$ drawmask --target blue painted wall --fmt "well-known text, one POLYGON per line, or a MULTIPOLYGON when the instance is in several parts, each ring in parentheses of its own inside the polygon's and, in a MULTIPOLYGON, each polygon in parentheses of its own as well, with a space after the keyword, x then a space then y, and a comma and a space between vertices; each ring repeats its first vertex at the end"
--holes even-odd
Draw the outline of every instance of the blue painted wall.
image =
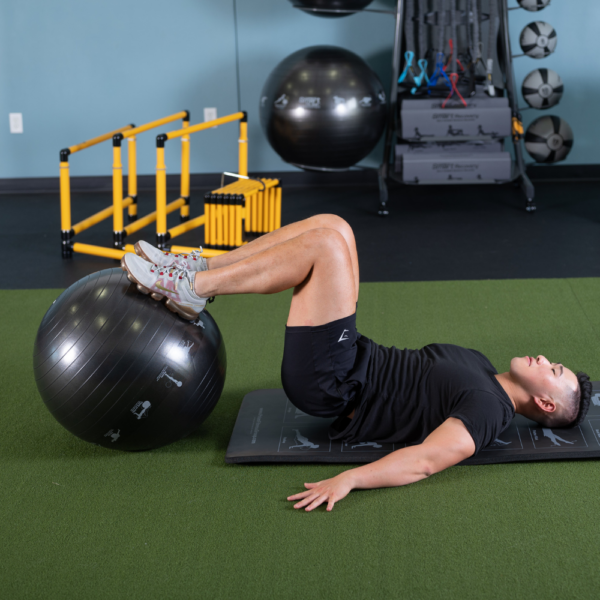
MULTIPOLYGON (((236 111, 239 103, 249 113, 250 171, 278 171, 292 169, 273 152, 262 133, 258 119, 258 101, 265 78, 279 61, 297 49, 316 44, 334 44, 361 54, 389 88, 393 17, 376 14, 359 14, 340 19, 317 18, 292 8, 287 0, 232 0, 61 0, 2 0, 0 7, 0 123, 0 177, 52 177, 58 174, 58 150, 131 122, 139 124, 188 108, 195 123, 203 120, 203 107, 217 107, 220 116, 236 111), (9 134, 8 112, 23 112, 24 134, 9 134), (239 87, 236 72, 236 38, 239 50, 239 87)), ((562 104, 550 111, 568 120, 577 139, 567 163, 600 163, 600 150, 595 148, 600 126, 593 112, 600 79, 592 75, 600 10, 598 0, 577 0, 577 11, 568 0, 554 0, 550 7, 538 14, 519 10, 510 12, 513 51, 519 52, 518 37, 523 26, 533 20, 546 20, 558 29, 557 53, 541 61, 521 57, 515 61, 518 85, 530 70, 543 66, 557 70, 566 85, 562 104)), ((192 173, 217 172, 237 167, 237 127, 230 125, 192 137, 192 173)), ((112 157, 109 142, 76 155, 71 158, 72 175, 109 175, 112 157)), ((155 172, 154 131, 139 136, 138 164, 141 175, 155 172)), ((168 172, 179 172, 178 143, 173 143, 167 154, 168 172)), ((374 166, 381 160, 381 144, 362 164, 374 166)), ((371 8, 393 8, 395 0, 375 0, 371 8)), ((526 124, 542 113, 534 110, 525 112, 526 124)))

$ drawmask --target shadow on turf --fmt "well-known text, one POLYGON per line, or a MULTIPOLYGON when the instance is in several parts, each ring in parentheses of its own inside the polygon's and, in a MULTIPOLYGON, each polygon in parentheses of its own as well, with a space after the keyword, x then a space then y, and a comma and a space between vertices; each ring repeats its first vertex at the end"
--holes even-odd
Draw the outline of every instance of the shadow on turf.
MULTIPOLYGON (((173 443, 156 449, 140 451, 167 454, 210 453, 214 458, 214 464, 225 464, 224 457, 242 400, 248 390, 229 390, 223 394, 215 408, 206 421, 186 437, 173 443)), ((13 456, 24 458, 43 459, 47 458, 51 460, 68 457, 79 458, 88 458, 102 456, 113 456, 134 455, 138 452, 126 452, 100 446, 80 439, 67 431, 53 419, 49 417, 46 427, 37 429, 33 436, 30 430, 29 442, 13 449, 13 456)))

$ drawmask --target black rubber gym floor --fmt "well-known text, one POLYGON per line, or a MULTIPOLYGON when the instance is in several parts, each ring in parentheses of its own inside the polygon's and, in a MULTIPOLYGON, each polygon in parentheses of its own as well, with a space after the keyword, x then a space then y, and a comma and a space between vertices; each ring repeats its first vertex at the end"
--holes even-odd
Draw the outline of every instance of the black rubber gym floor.
MULTIPOLYGON (((538 211, 532 214, 524 212, 521 192, 514 187, 470 186, 395 187, 390 190, 390 216, 383 218, 376 215, 378 192, 375 186, 284 187, 282 221, 286 224, 320 213, 335 213, 346 219, 356 232, 362 281, 416 281, 529 278, 600 277, 600 204, 597 200, 600 182, 536 183, 538 211)), ((91 272, 117 265, 116 261, 77 254, 70 260, 61 259, 59 199, 57 194, 0 195, 5 261, 18 267, 0 282, 1 289, 63 288, 91 272)), ((107 206, 112 202, 108 193, 72 194, 73 223, 107 206)), ((77 241, 108 246, 112 238, 110 221, 106 221, 77 237, 77 241)), ((183 245, 202 244, 202 229, 177 239, 183 245)), ((192 215, 202 214, 203 190, 192 193, 192 215)), ((153 194, 140 194, 140 215, 153 210, 153 194)), ((143 239, 154 242, 153 229, 150 225, 143 239)), ((176 224, 179 218, 174 213, 168 223, 176 224)))

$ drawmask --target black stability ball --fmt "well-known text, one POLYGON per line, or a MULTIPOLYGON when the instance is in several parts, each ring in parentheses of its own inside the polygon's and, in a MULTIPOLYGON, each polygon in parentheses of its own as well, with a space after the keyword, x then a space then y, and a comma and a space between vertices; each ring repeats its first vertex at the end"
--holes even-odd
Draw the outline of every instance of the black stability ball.
POLYGON ((260 105, 261 124, 273 149, 287 162, 303 167, 342 169, 352 166, 368 155, 377 143, 384 129, 387 112, 386 96, 379 78, 360 57, 349 51, 335 46, 313 46, 295 52, 279 63, 267 80, 262 91, 260 105))
POLYGON ((225 346, 216 323, 206 310, 195 323, 185 321, 148 296, 139 293, 120 268, 100 271, 81 279, 62 293, 44 316, 36 338, 34 352, 34 372, 38 389, 46 406, 61 425, 81 439, 109 448, 131 451, 146 450, 166 445, 184 437, 197 428, 213 410, 223 389, 226 370, 225 346))
MULTIPOLYGON (((306 9, 310 9, 347 10, 361 10, 371 3, 373 0, 290 0, 293 5, 306 9)), ((306 10, 304 11, 315 16, 328 17, 340 17, 349 15, 354 13, 328 13, 306 10)))

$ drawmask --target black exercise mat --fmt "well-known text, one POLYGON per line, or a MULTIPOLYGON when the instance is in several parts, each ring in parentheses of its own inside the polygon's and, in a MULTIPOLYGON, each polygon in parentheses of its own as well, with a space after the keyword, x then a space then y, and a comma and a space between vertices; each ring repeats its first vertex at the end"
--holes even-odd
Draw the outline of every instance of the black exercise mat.
MULTIPOLYGON (((351 443, 330 440, 328 434, 329 424, 335 420, 309 416, 293 406, 281 389, 256 390, 248 394, 243 399, 226 454, 226 463, 278 462, 351 463, 366 463, 374 461, 393 451, 406 446, 402 443, 379 443, 373 442, 351 443)), ((588 458, 600 458, 600 382, 594 382, 594 391, 587 418, 580 426, 570 429, 547 429, 519 415, 514 418, 510 426, 495 442, 461 464, 483 464, 541 460, 588 458)))

